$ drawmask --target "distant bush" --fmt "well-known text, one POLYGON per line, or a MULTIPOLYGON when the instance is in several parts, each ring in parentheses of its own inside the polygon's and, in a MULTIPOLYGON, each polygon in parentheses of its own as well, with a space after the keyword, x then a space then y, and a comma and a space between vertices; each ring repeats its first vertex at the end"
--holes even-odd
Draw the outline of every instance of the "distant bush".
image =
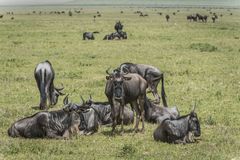
POLYGON ((191 50, 192 49, 199 50, 202 52, 213 52, 217 50, 217 47, 214 46, 207 43, 194 43, 190 45, 191 50))

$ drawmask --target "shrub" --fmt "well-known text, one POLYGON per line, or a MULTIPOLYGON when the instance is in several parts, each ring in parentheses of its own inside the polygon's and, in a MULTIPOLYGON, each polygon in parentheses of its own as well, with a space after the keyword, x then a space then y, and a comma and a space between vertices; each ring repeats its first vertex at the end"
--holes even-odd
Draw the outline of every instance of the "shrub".
POLYGON ((199 50, 202 52, 213 52, 217 50, 217 47, 214 46, 207 43, 194 43, 190 45, 191 50, 192 49, 199 50))

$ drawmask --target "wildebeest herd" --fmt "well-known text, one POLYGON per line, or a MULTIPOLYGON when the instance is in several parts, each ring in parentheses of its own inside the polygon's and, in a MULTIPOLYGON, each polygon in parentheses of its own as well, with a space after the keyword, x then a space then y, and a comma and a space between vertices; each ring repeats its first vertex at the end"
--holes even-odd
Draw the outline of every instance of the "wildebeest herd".
MULTIPOLYGON (((123 26, 121 22, 119 21, 115 23, 114 30, 115 28, 116 32, 111 33, 104 36, 103 40, 115 40, 115 39, 119 40, 123 39, 127 39, 127 33, 122 30, 123 28, 123 26)), ((96 33, 100 33, 96 31, 94 32, 84 32, 83 35, 83 40, 93 40, 95 39, 94 34, 96 33)))
POLYGON ((108 100, 107 102, 95 102, 90 95, 88 100, 84 100, 81 96, 81 103, 75 103, 69 101, 68 94, 63 101, 63 106, 62 110, 50 111, 45 110, 50 106, 58 103, 58 97, 64 95, 63 88, 58 88, 54 86, 55 72, 52 65, 49 61, 45 61, 38 64, 34 70, 34 74, 40 94, 40 100, 39 109, 46 111, 41 111, 33 115, 14 122, 8 130, 8 135, 12 137, 39 138, 58 138, 56 139, 68 138, 75 134, 90 135, 98 131, 99 125, 104 126, 112 126, 112 134, 116 133, 116 126, 121 125, 120 134, 124 133, 123 125, 133 124, 135 120, 134 131, 144 133, 145 125, 144 126, 145 121, 159 124, 153 134, 154 140, 171 143, 194 143, 201 134, 200 126, 197 114, 195 111, 195 106, 189 114, 182 116, 181 117, 177 107, 168 107, 166 97, 164 86, 164 74, 154 66, 142 64, 124 63, 120 64, 117 68, 112 71, 106 70, 106 79, 105 94, 108 100), (160 97, 157 90, 158 85, 161 80, 161 93, 162 105, 160 105, 160 97), (150 100, 147 96, 147 89, 151 92, 155 98, 155 100, 150 100), (138 128, 140 121, 142 125, 141 129, 138 128), (136 118, 134 118, 134 113, 136 114, 136 118))

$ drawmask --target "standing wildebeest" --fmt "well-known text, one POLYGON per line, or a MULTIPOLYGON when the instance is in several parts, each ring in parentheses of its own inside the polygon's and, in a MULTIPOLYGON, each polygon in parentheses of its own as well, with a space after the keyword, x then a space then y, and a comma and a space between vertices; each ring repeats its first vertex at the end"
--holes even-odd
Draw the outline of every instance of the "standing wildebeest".
POLYGON ((117 21, 114 27, 114 29, 118 32, 122 31, 123 27, 123 26, 119 20, 118 23, 117 21))
POLYGON ((145 112, 145 120, 149 122, 156 123, 160 124, 163 120, 168 119, 172 119, 170 120, 177 119, 180 115, 180 114, 176 106, 171 108, 167 107, 161 107, 158 105, 154 103, 149 99, 146 96, 145 99, 144 108, 145 112))
POLYGON ((193 110, 190 114, 180 117, 179 118, 175 120, 165 119, 156 129, 153 134, 153 136, 156 141, 160 141, 170 143, 191 143, 195 141, 194 137, 198 137, 201 135, 200 124, 197 115, 193 110))
POLYGON ((168 22, 170 18, 169 14, 168 16, 167 14, 165 17, 167 21, 168 22))
MULTIPOLYGON (((104 125, 108 125, 112 124, 111 110, 111 106, 110 106, 109 102, 97 102, 93 101, 91 95, 88 101, 86 101, 86 105, 87 104, 92 108, 94 108, 98 115, 100 120, 100 124, 104 125)), ((124 116, 123 121, 124 125, 127 125, 133 123, 134 119, 134 114, 132 110, 130 110, 127 106, 125 107, 124 108, 123 114, 124 116)), ((119 117, 117 117, 117 123, 118 125, 121 124, 119 117)), ((116 110, 119 110, 121 108, 116 108, 116 110)), ((115 107, 120 107, 118 106, 117 106, 115 107)))
POLYGON ((63 88, 59 88, 59 89, 54 87, 54 83, 53 83, 55 75, 54 71, 50 62, 46 60, 46 61, 39 63, 36 67, 34 71, 35 81, 36 79, 37 84, 40 94, 40 106, 39 104, 40 109, 46 109, 47 102, 47 98, 49 100, 50 104, 51 105, 55 105, 58 101, 58 99, 59 95, 63 95, 64 94, 59 91, 63 90, 63 88))
POLYGON ((147 83, 140 75, 136 74, 130 74, 132 73, 126 74, 128 75, 122 73, 118 70, 116 70, 111 74, 107 71, 105 72, 109 75, 107 76, 106 77, 107 81, 105 89, 105 94, 107 97, 112 109, 112 118, 113 122, 112 127, 112 132, 114 132, 117 123, 116 122, 118 116, 120 116, 121 126, 121 134, 123 131, 123 121, 124 117, 123 113, 124 109, 124 105, 130 103, 131 107, 135 109, 136 113, 136 119, 135 130, 137 133, 140 119, 141 117, 142 125, 142 130, 140 131, 144 131, 144 98, 146 95, 147 83), (115 110, 119 104, 120 106, 119 110, 115 110))
POLYGON ((143 77, 147 82, 148 83, 148 87, 152 93, 155 98, 157 103, 158 103, 160 102, 160 98, 157 89, 157 87, 161 79, 162 83, 162 86, 161 93, 163 104, 166 108, 167 107, 166 94, 165 95, 164 82, 164 75, 160 70, 155 67, 148 65, 142 64, 124 63, 122 64, 121 64, 119 68, 120 68, 121 72, 125 72, 136 73, 143 77))
POLYGON ((80 124, 80 117, 78 113, 74 111, 59 110, 57 111, 53 111, 49 112, 45 111, 39 112, 29 117, 28 117, 21 119, 14 123, 12 125, 8 130, 8 135, 12 137, 16 137, 35 138, 69 138, 70 135, 74 133, 79 133, 79 131, 78 127, 80 124))
POLYGON ((83 40, 94 40, 95 39, 94 34, 95 33, 100 33, 96 31, 94 32, 84 32, 83 35, 83 40))

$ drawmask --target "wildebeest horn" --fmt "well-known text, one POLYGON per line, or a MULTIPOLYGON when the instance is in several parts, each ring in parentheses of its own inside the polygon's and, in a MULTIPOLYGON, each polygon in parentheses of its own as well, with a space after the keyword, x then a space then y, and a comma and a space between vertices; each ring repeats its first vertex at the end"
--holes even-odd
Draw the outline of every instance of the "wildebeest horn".
POLYGON ((68 104, 68 98, 69 94, 67 94, 63 101, 64 106, 65 105, 68 104))
POLYGON ((111 75, 109 72, 110 68, 110 67, 106 70, 106 74, 111 75))
POLYGON ((86 103, 85 102, 82 96, 80 96, 80 97, 82 101, 82 105, 86 103))
POLYGON ((61 84, 61 88, 58 88, 56 87, 54 88, 58 91, 60 91, 64 89, 63 84, 61 84))

